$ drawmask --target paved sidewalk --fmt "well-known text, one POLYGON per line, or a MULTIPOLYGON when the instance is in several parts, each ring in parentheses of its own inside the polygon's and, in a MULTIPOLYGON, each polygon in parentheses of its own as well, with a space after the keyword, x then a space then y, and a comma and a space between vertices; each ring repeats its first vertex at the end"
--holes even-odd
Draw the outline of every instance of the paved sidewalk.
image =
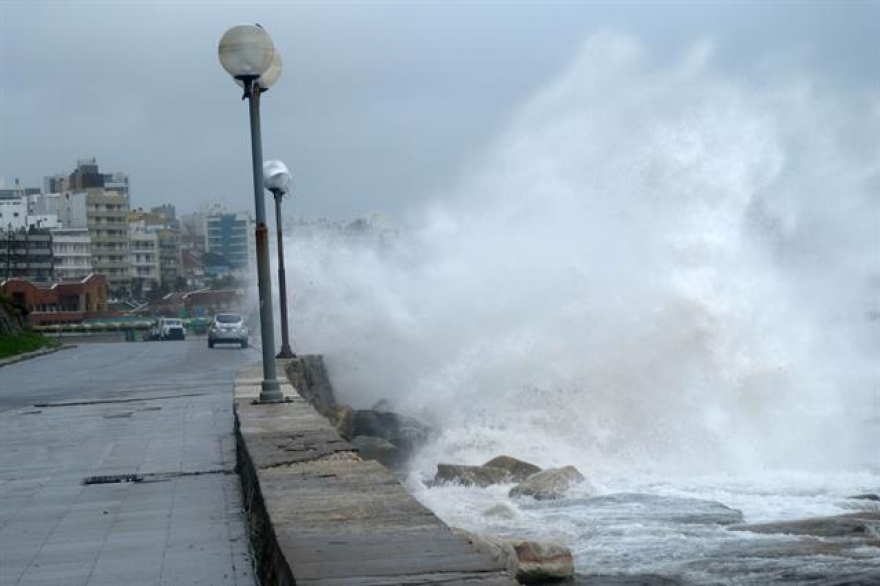
POLYGON ((151 389, 145 380, 113 396, 55 403, 51 406, 22 408, 0 412, 0 547, 0 585, 41 586, 175 584, 254 585, 238 476, 235 472, 231 380, 224 388, 151 389), (137 476, 137 482, 101 483, 113 478, 95 479, 96 484, 84 484, 86 477, 137 476))

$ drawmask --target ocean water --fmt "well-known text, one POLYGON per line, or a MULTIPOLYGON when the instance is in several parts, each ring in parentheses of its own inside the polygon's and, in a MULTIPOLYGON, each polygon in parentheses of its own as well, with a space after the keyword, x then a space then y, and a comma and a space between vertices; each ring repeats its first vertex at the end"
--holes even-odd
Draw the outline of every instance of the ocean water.
POLYGON ((554 502, 506 496, 513 484, 481 488, 450 485, 430 487, 419 478, 409 477, 408 486, 415 496, 450 525, 480 534, 551 541, 567 545, 572 551, 579 584, 608 584, 607 576, 617 576, 621 584, 828 584, 837 579, 858 576, 866 585, 880 581, 880 548, 877 541, 821 539, 783 534, 771 535, 729 530, 726 525, 740 516, 748 523, 780 521, 865 511, 880 512, 880 503, 848 498, 878 484, 880 476, 869 473, 833 474, 775 473, 748 478, 743 476, 661 477, 646 475, 597 475, 590 479, 599 496, 576 487, 563 499, 554 502), (500 516, 489 509, 502 505, 509 514, 500 516))
POLYGON ((711 523, 681 523, 682 514, 660 514, 709 500, 740 510, 748 523, 849 511, 849 494, 880 491, 880 113, 878 95, 830 85, 804 71, 764 69, 748 77, 731 75, 715 64, 714 47, 699 43, 674 60, 658 61, 637 39, 606 33, 589 38, 566 70, 526 102, 495 142, 467 166, 455 191, 435 195, 403 221, 372 219, 367 230, 308 229, 289 235, 287 260, 296 351, 324 353, 339 399, 361 408, 379 402, 431 424, 437 432, 411 463, 407 484, 419 499, 451 524, 478 531, 555 538, 572 547, 580 570, 664 574, 699 583, 819 583, 848 571, 876 571, 880 552, 870 547, 836 555, 785 538, 737 534, 711 523), (508 502, 506 488, 427 487, 438 462, 479 464, 503 453, 546 467, 574 464, 604 496, 637 493, 645 496, 590 501, 576 491, 558 503, 508 502), (513 519, 487 518, 484 510, 499 501, 512 506, 513 519))

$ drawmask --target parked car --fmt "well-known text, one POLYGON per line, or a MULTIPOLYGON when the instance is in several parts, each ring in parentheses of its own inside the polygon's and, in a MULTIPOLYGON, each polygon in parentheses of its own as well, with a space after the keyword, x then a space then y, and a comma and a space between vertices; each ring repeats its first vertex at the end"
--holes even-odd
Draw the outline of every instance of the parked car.
POLYGON ((164 340, 185 340, 185 329, 182 320, 177 318, 160 318, 158 323, 159 335, 159 339, 164 340))
POLYGON ((241 315, 236 313, 221 313, 216 314, 208 331, 208 344, 209 348, 213 348, 215 344, 233 343, 238 344, 243 348, 247 348, 249 344, 249 332, 241 315))

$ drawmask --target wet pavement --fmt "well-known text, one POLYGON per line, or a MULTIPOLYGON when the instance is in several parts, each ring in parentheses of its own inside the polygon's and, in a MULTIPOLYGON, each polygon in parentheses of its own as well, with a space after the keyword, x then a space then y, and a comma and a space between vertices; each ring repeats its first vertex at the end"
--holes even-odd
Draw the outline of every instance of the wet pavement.
POLYGON ((257 358, 256 353, 232 348, 209 350, 204 339, 175 342, 88 344, 0 368, 0 526, 0 585, 198 584, 255 585, 235 461, 232 403, 233 376, 246 363, 257 358))

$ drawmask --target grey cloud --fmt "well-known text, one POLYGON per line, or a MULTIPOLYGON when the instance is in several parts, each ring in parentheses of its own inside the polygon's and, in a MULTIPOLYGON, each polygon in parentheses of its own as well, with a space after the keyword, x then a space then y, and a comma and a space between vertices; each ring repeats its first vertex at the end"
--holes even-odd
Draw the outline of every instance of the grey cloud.
POLYGON ((527 98, 567 67, 585 38, 599 30, 619 30, 636 36, 660 56, 678 54, 689 44, 707 37, 718 46, 718 63, 737 75, 759 74, 762 64, 782 60, 843 86, 876 87, 876 42, 880 26, 880 4, 871 2, 738 4, 655 3, 345 2, 322 3, 134 2, 7 2, 0 5, 0 65, 4 80, 0 103, 0 175, 40 186, 43 175, 70 170, 78 157, 96 155, 103 169, 127 171, 132 177, 134 204, 149 206, 170 200, 186 211, 202 200, 221 199, 242 210, 251 208, 246 108, 238 91, 217 63, 216 45, 224 29, 239 22, 257 21, 269 30, 285 57, 285 73, 263 102, 264 154, 287 161, 296 176, 297 200, 294 215, 350 217, 377 211, 400 212, 455 187, 459 174, 497 136, 527 98))

